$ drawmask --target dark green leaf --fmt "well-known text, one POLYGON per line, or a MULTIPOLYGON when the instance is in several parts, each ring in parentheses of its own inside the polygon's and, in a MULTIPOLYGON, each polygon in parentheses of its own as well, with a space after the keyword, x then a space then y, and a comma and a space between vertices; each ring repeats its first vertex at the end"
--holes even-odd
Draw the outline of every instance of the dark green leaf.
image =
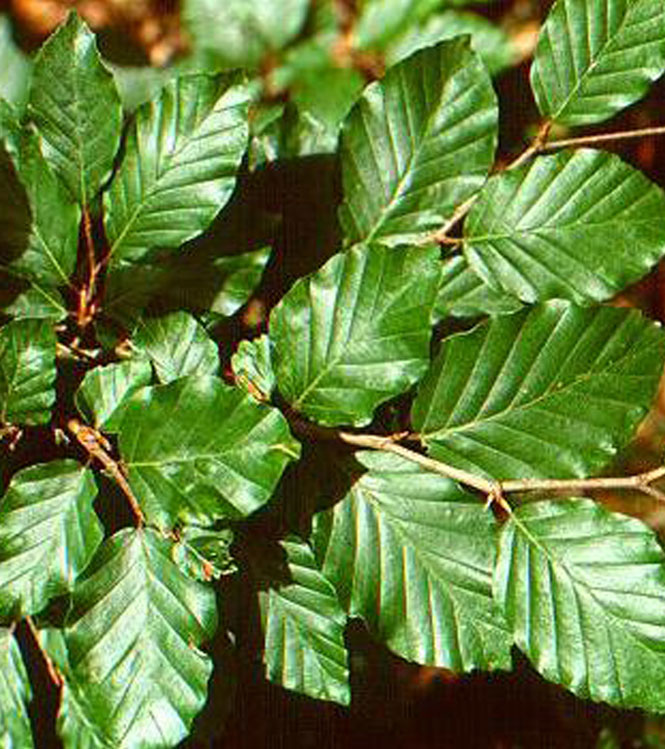
POLYGON ((604 300, 645 274, 665 253, 665 224, 660 217, 665 214, 665 193, 641 173, 610 153, 584 149, 535 159, 531 164, 490 179, 465 222, 465 253, 472 268, 492 285, 529 302, 557 297, 568 298, 579 303, 604 300))
POLYGON ((289 539, 279 543, 286 554, 290 581, 283 584, 275 584, 258 592, 265 642, 263 655, 267 678, 278 685, 317 699, 329 700, 347 705, 350 699, 348 656, 344 640, 346 616, 338 600, 334 587, 321 572, 310 546, 296 539, 289 539))
POLYGON ((54 386, 56 375, 55 357, 56 351, 56 338, 51 324, 45 320, 23 319, 8 323, 0 329, 0 423, 28 424, 32 425, 46 423, 50 417, 50 410, 55 400, 55 391, 54 386))
POLYGON ((496 594, 513 629, 516 642, 545 677, 569 688, 579 696, 627 708, 637 707, 662 712, 665 708, 665 698, 658 686, 665 677, 665 618, 665 557, 654 533, 638 520, 609 512, 589 500, 539 502, 518 508, 502 529, 495 583, 496 594))
POLYGON ((269 401, 276 386, 276 380, 272 364, 272 344, 267 335, 263 335, 253 340, 245 340, 241 341, 236 352, 232 357, 231 364, 237 384, 244 389, 259 401, 269 401))
POLYGON ((340 221, 350 243, 379 239, 385 243, 397 244, 421 239, 448 220, 456 207, 480 189, 493 162, 497 135, 497 101, 488 72, 481 61, 470 49, 468 38, 458 38, 421 50, 389 70, 383 80, 369 85, 344 124, 341 145, 342 175, 345 200, 340 208, 340 221))
POLYGON ((410 661, 458 670, 510 668, 511 636, 500 612, 492 600, 491 578, 495 560, 497 529, 491 513, 449 479, 424 470, 397 456, 384 453, 360 453, 356 456, 368 471, 356 478, 343 501, 316 517, 314 540, 324 576, 332 581, 350 616, 362 616, 372 632, 394 652, 410 661))
POLYGON ((214 375, 219 369, 219 357, 217 347, 194 317, 185 312, 176 312, 161 317, 147 318, 140 321, 134 333, 132 340, 134 346, 152 361, 159 381, 166 384, 186 375, 214 375))
POLYGON ((15 43, 13 39, 11 21, 3 13, 0 17, 0 97, 12 104, 20 111, 24 108, 28 95, 28 87, 31 70, 31 62, 29 58, 15 43))
POLYGON ((105 198, 105 226, 114 262, 123 259, 136 260, 154 248, 174 248, 204 231, 229 198, 235 185, 235 176, 247 144, 247 89, 242 86, 234 86, 232 76, 187 75, 168 82, 159 98, 140 106, 126 139, 123 159, 105 198))
POLYGON ((297 282, 270 315, 270 333, 274 346, 274 364, 279 391, 295 409, 324 425, 352 424, 358 426, 369 422, 377 405, 407 390, 425 371, 429 357, 430 317, 439 276, 438 247, 388 248, 375 245, 355 247, 332 258, 319 271, 297 282))
POLYGON ((0 745, 9 749, 32 749, 34 745, 27 707, 32 698, 32 694, 27 674, 18 645, 11 630, 6 628, 0 628, 0 745))
POLYGON ((649 85, 665 71, 665 6, 661 0, 556 0, 541 31, 531 72, 531 84, 539 109, 543 115, 563 124, 580 125, 603 121, 639 99, 647 92, 649 85))
POLYGON ((214 635, 218 623, 213 589, 186 577, 171 560, 171 543, 150 529, 120 531, 103 545, 75 589, 66 629, 66 641, 73 680, 86 701, 93 723, 101 728, 113 747, 172 747, 188 734, 191 722, 205 702, 208 682, 212 667, 209 657, 199 650, 200 643, 214 635))
POLYGON ((22 617, 40 612, 52 598, 70 591, 77 577, 89 562, 103 537, 102 527, 93 510, 92 503, 97 492, 93 475, 74 461, 60 460, 24 469, 15 474, 0 504, 0 616, 5 619, 22 617))
POLYGON ((483 61, 492 75, 496 75, 516 61, 516 51, 507 33, 500 27, 478 14, 453 10, 448 10, 428 18, 424 24, 411 26, 406 33, 389 46, 386 52, 388 65, 393 65, 422 48, 456 36, 467 34, 471 35, 471 46, 483 61))
POLYGON ((195 52, 201 53, 211 67, 256 67, 267 53, 281 49, 298 34, 305 20, 309 4, 308 0, 261 0, 255 3, 244 0, 226 0, 222 4, 216 0, 186 0, 183 9, 185 23, 193 39, 195 52))
POLYGON ((453 465, 500 479, 528 477, 583 477, 603 467, 630 438, 649 408, 655 394, 665 358, 665 339, 660 328, 633 310, 613 308, 580 308, 563 301, 553 301, 516 314, 498 317, 477 326, 471 332, 446 338, 421 386, 412 410, 413 423, 433 457, 453 465))
POLYGON ((470 267, 465 258, 461 256, 447 258, 442 264, 442 272, 434 309, 434 315, 437 320, 442 319, 450 315, 457 317, 472 317, 487 314, 499 314, 517 311, 522 305, 518 299, 506 292, 496 290, 483 281, 470 267))
POLYGON ((150 384, 152 377, 152 370, 148 358, 135 357, 129 360, 91 369, 86 374, 75 396, 76 404, 87 420, 99 428, 109 429, 108 424, 110 420, 116 413, 118 408, 139 388, 150 384))
POLYGON ((268 501, 286 465, 299 457, 299 445, 291 435, 286 421, 277 409, 257 404, 248 394, 225 385, 217 378, 196 375, 180 379, 168 385, 144 388, 133 395, 124 408, 118 425, 120 453, 128 471, 130 483, 148 519, 164 527, 171 527, 179 521, 209 524, 218 519, 245 517, 268 501))
POLYGON ((43 140, 45 154, 76 200, 85 206, 91 202, 110 173, 120 140, 122 119, 121 105, 112 75, 103 65, 97 50, 94 36, 82 20, 72 11, 66 23, 51 36, 39 51, 35 60, 28 112, 37 125, 43 140))

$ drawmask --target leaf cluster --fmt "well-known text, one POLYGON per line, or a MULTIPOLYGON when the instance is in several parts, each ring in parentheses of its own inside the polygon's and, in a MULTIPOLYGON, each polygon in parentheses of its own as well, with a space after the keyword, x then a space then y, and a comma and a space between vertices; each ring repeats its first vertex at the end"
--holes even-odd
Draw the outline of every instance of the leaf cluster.
POLYGON ((28 710, 32 692, 15 630, 28 625, 60 691, 57 732, 66 747, 170 747, 185 739, 206 701, 213 664, 208 643, 244 634, 224 614, 233 608, 234 575, 257 596, 264 642, 262 657, 267 678, 293 691, 347 705, 351 697, 345 628, 350 618, 362 618, 372 636, 406 660, 457 671, 509 669, 517 646, 543 676, 588 699, 665 712, 665 554, 649 527, 583 496, 521 495, 509 506, 501 496, 501 481, 598 476, 632 437, 653 402, 665 358, 665 335, 639 311, 609 305, 615 294, 646 274, 665 254, 665 193, 620 157, 590 147, 543 154, 551 128, 600 123, 641 98, 665 69, 665 7, 660 0, 556 0, 542 27, 530 75, 533 95, 544 122, 536 145, 507 169, 495 170, 499 104, 491 76, 516 59, 505 33, 485 18, 436 0, 364 0, 350 22, 336 16, 334 3, 187 0, 183 9, 195 52, 178 70, 155 73, 154 90, 137 97, 132 78, 110 71, 85 23, 73 12, 30 61, 10 45, 5 20, 0 27, 13 73, 0 81, 0 313, 0 476, 0 744, 33 746, 28 710), (274 256, 274 227, 250 233, 244 202, 250 178, 290 159, 334 153, 342 173, 337 252, 320 267, 297 279, 271 309, 259 334, 230 345, 228 334, 274 256), (410 441, 413 450, 362 450, 364 430, 376 431, 365 448, 410 441), (463 486, 465 474, 495 488, 488 498, 463 486), (458 333, 440 334, 453 317, 458 333))

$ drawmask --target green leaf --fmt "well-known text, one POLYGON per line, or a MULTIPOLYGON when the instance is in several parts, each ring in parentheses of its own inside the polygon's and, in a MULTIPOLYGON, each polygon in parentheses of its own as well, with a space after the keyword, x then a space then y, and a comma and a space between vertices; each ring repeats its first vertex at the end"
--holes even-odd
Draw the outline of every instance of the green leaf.
POLYGON ((13 477, 8 489, 0 502, 0 616, 5 619, 19 618, 41 612, 51 598, 70 592, 77 577, 86 566, 103 538, 102 527, 91 505, 97 492, 93 475, 72 460, 59 460, 21 470, 13 477))
POLYGON ((446 259, 442 264, 441 277, 434 308, 435 319, 439 320, 451 315, 455 317, 472 317, 487 314, 495 315, 517 311, 523 306, 518 299, 506 292, 496 290, 480 278, 469 265, 463 256, 454 256, 446 259))
POLYGON ((167 384, 181 377, 191 375, 215 375, 219 369, 219 357, 217 347, 194 317, 185 312, 176 312, 162 317, 146 318, 140 321, 132 338, 133 346, 148 356, 154 365, 157 377, 161 383, 167 384))
POLYGON ((168 385, 144 388, 133 395, 124 408, 118 425, 120 454, 128 471, 129 481, 148 519, 163 527, 171 528, 179 521, 211 525, 217 519, 238 519, 246 516, 267 502, 288 462, 299 457, 299 445, 290 434, 287 422, 277 409, 257 404, 249 395, 223 384, 218 378, 196 375, 179 379, 168 385))
POLYGON ((580 125, 602 122, 644 96, 650 84, 665 72, 665 7, 661 0, 557 0, 542 27, 531 71, 531 84, 539 109, 543 115, 562 124, 580 125))
POLYGON ((411 28, 419 21, 424 18, 441 4, 441 0, 366 0, 361 5, 361 11, 354 28, 354 46, 360 49, 380 49, 393 39, 403 34, 405 29, 411 28))
POLYGON ((314 543, 324 576, 332 581, 350 616, 361 616, 375 636, 397 654, 413 662, 458 670, 509 668, 512 639, 500 611, 491 598, 491 578, 495 560, 497 529, 491 513, 449 479, 423 470, 395 454, 362 452, 355 456, 368 471, 357 477, 342 502, 315 517, 314 543))
POLYGON ((214 635, 217 624, 215 597, 212 589, 185 576, 170 559, 171 543, 151 529, 135 530, 125 529, 106 541, 75 588, 65 634, 73 679, 87 701, 93 723, 100 727, 113 746, 120 748, 173 746, 187 735, 192 720, 204 705, 212 666, 209 657, 199 650, 200 643, 214 635))
POLYGON ((531 477, 584 477, 604 466, 629 439, 649 408, 655 394, 665 358, 665 338, 659 327, 633 310, 613 308, 580 308, 563 301, 553 301, 516 314, 494 318, 466 333, 446 339, 422 383, 412 409, 413 424, 433 457, 458 467, 500 479, 531 477))
POLYGON ((204 582, 237 572, 237 566, 230 549, 234 539, 233 531, 229 529, 215 530, 188 525, 178 531, 178 540, 172 548, 172 558, 181 570, 194 579, 204 582))
POLYGON ((45 319, 57 321, 67 316, 68 310, 60 292, 56 289, 46 287, 32 286, 27 280, 13 276, 0 268, 0 309, 6 314, 16 319, 45 319))
POLYGON ((31 71, 31 62, 29 57, 14 43, 11 22, 6 15, 0 14, 0 97, 15 106, 17 110, 22 111, 27 101, 28 93, 28 87, 31 71))
POLYGON ((56 338, 51 324, 47 320, 23 319, 8 323, 0 329, 0 423, 9 423, 33 425, 47 423, 50 418, 50 410, 55 401, 55 388, 56 368, 55 364, 56 338))
POLYGON ((344 201, 338 214, 349 243, 378 239, 390 245, 419 240, 443 224, 458 206, 481 188, 493 163, 497 136, 497 101, 488 72, 481 61, 470 49, 468 38, 458 38, 421 50, 389 70, 383 80, 369 85, 345 122, 342 135, 341 152, 344 201))
POLYGON ((501 28, 484 17, 474 13, 452 10, 448 10, 430 17, 425 23, 413 26, 386 49, 387 65, 393 65, 406 58, 418 50, 456 36, 470 34, 472 48, 482 59, 491 74, 495 75, 516 62, 516 51, 507 33, 501 28))
POLYGON ((95 38, 83 21, 73 11, 65 23, 43 45, 35 59, 28 111, 29 115, 37 125, 43 141, 45 155, 76 200, 85 206, 90 203, 110 174, 120 140, 122 120, 121 104, 112 75, 103 65, 95 44, 95 38))
POLYGON ((32 749, 34 746, 27 706, 31 700, 32 696, 28 675, 24 665, 20 650, 13 634, 12 630, 0 627, 0 745, 9 749, 13 747, 24 749, 32 749))
POLYGON ((76 406, 96 428, 109 430, 109 421, 115 416, 118 409, 135 391, 151 383, 152 369, 149 361, 141 357, 135 357, 128 360, 94 368, 87 372, 75 395, 76 406))
POLYGON ((292 407, 321 424, 332 426, 344 424, 363 425, 371 420, 374 409, 382 402, 405 391, 423 375, 429 358, 430 316, 439 275, 438 247, 388 248, 374 245, 355 247, 330 259, 319 271, 297 282, 272 312, 270 318, 270 333, 274 346, 274 365, 279 391, 292 407))
POLYGON ((276 379, 272 364, 272 343, 266 334, 252 340, 244 340, 239 343, 236 353, 232 355, 231 363, 236 383, 259 401, 269 401, 276 387, 276 379))
MULTIPOLYGON (((274 683, 316 699, 328 700, 348 705, 350 700, 348 657, 344 639, 346 616, 338 600, 334 587, 321 572, 311 549, 307 544, 292 538, 279 543, 285 553, 288 566, 289 581, 282 584, 274 584, 258 592, 265 640, 263 656, 267 678, 274 683)), ((254 558, 252 563, 260 565, 262 560, 254 558)))
POLYGON ((661 712, 665 709, 665 699, 661 690, 653 687, 665 679, 665 619, 665 557, 654 533, 636 519, 609 512, 589 500, 537 502, 517 509, 502 529, 494 589, 512 626, 516 642, 545 677, 567 687, 580 697, 606 702, 624 708, 636 707, 661 712))
POLYGON ((261 0, 255 3, 244 0, 227 0, 223 3, 213 0, 184 0, 183 18, 194 43, 195 53, 201 54, 211 66, 255 68, 266 54, 279 50, 296 37, 305 22, 309 5, 308 0, 261 0))
POLYGON ((25 226, 27 239, 22 254, 9 265, 10 271, 30 281, 33 286, 44 295, 55 296, 55 286, 71 286, 69 279, 76 266, 81 212, 57 178, 42 154, 36 136, 27 131, 19 139, 14 156, 18 177, 24 190, 29 212, 29 220, 25 226))
POLYGON ((644 275, 665 253, 665 224, 659 217, 665 213, 665 193, 640 172, 609 153, 585 149, 536 158, 531 164, 490 179, 465 222, 465 253, 472 268, 492 285, 530 302, 556 297, 568 298, 579 303, 605 300, 644 275))
POLYGON ((154 248, 174 248, 204 231, 229 198, 235 185, 235 177, 248 139, 247 110, 248 95, 245 87, 232 85, 233 77, 225 76, 189 75, 169 81, 158 98, 141 106, 127 135, 121 165, 104 197, 106 230, 114 262, 123 259, 136 260, 154 248))

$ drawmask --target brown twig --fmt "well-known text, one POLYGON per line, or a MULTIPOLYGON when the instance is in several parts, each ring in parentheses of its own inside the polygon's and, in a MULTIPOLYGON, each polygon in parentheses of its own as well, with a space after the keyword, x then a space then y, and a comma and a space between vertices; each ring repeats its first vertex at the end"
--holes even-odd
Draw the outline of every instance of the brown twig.
POLYGON ((104 468, 117 484, 129 502, 140 528, 144 523, 144 516, 137 500, 119 464, 109 455, 110 445, 106 439, 95 429, 85 425, 76 419, 70 419, 67 423, 67 428, 89 455, 91 459, 96 459, 102 464, 104 468))
POLYGON ((43 647, 40 640, 39 632, 34 622, 30 616, 26 616, 25 619, 32 636, 43 658, 49 677, 56 687, 62 687, 64 681, 62 676, 57 667, 43 647))
POLYGON ((489 502, 496 502, 506 509, 507 505, 503 498, 505 494, 533 492, 566 492, 593 491, 613 489, 618 490, 638 490, 665 503, 665 493, 651 485, 665 476, 665 466, 642 473, 625 477, 607 477, 580 479, 521 479, 500 481, 488 479, 423 455, 396 443, 393 438, 373 435, 339 432, 338 436, 341 441, 359 447, 384 451, 396 454, 418 465, 427 470, 447 477, 485 493, 489 502))
POLYGON ((665 135, 665 126, 656 126, 634 130, 583 136, 572 138, 557 140, 542 144, 539 150, 541 152, 562 149, 560 148, 594 145, 600 143, 654 136, 665 135))

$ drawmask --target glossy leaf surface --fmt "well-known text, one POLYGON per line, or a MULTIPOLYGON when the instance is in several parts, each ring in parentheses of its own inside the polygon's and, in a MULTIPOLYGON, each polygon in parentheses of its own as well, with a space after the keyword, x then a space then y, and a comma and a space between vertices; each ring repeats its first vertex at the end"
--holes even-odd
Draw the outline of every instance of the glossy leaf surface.
POLYGON ((247 115, 248 91, 242 86, 234 85, 230 76, 186 75, 168 82, 158 98, 140 107, 126 138, 123 158, 105 197, 105 225, 114 261, 125 259, 136 260, 153 248, 174 248, 204 231, 229 198, 235 185, 235 176, 245 149, 248 136, 247 115))
POLYGON ((56 349, 56 338, 51 324, 45 320, 23 319, 8 323, 0 329, 0 422, 31 425, 47 423, 50 417, 50 410, 55 400, 55 391, 54 387, 56 375, 55 359, 56 349))
POLYGON ((140 357, 134 357, 129 360, 110 364, 92 369, 87 372, 75 396, 77 407, 95 427, 108 429, 109 422, 115 415, 118 408, 132 393, 142 387, 150 384, 152 377, 152 369, 148 359, 140 357))
POLYGON ((543 115, 563 124, 582 125, 606 120, 644 95, 650 84, 665 72, 665 7, 660 0, 556 0, 541 31, 531 71, 531 83, 539 109, 543 115))
POLYGON ((223 384, 219 378, 193 375, 162 386, 144 388, 133 395, 124 408, 118 424, 120 454, 128 471, 130 483, 148 519, 163 527, 171 528, 178 520, 208 524, 223 518, 238 519, 246 516, 268 501, 286 465, 299 457, 299 445, 291 435, 286 421, 278 410, 258 404, 249 395, 223 384))
POLYGON ((194 317, 185 312, 176 312, 160 317, 146 318, 140 321, 132 340, 134 346, 145 354, 153 363, 157 377, 161 383, 166 384, 184 376, 193 375, 213 375, 219 370, 219 358, 217 347, 194 317))
POLYGON ((515 314, 498 317, 475 327, 471 332, 446 338, 422 384, 412 409, 413 424, 433 457, 464 469, 502 479, 527 477, 562 478, 587 476, 609 462, 618 449, 628 442, 641 419, 645 416, 655 395, 665 356, 665 339, 660 328, 633 310, 604 307, 580 308, 563 301, 553 301, 515 314))
POLYGON ((367 471, 355 479, 345 498, 328 511, 316 515, 314 543, 325 576, 332 581, 350 616, 361 616, 375 636, 401 657, 414 662, 457 670, 509 668, 512 639, 501 614, 491 598, 491 577, 495 559, 496 527, 491 514, 478 501, 458 488, 453 481, 423 470, 400 457, 383 453, 360 453, 356 456, 367 471))
POLYGON ((333 426, 347 423, 358 426, 370 421, 375 407, 380 403, 407 390, 424 372, 429 358, 430 316, 439 273, 438 248, 387 248, 375 245, 357 247, 333 257, 319 271, 297 282, 272 312, 270 318, 270 333, 274 346, 274 365, 279 391, 295 409, 322 424, 333 426))
POLYGON ((248 392, 259 401, 265 401, 269 400, 276 386, 276 379, 272 364, 272 343, 266 334, 255 339, 241 341, 236 352, 232 357, 231 364, 237 384, 248 392))
POLYGON ((103 65, 96 47, 95 38, 83 21, 72 11, 67 21, 48 39, 35 58, 28 110, 29 116, 35 121, 42 137, 45 155, 76 200, 85 205, 91 202, 110 173, 120 140, 122 119, 121 105, 112 74, 103 65))
POLYGON ((214 635, 217 624, 215 598, 212 589, 189 578, 180 571, 170 558, 170 543, 153 530, 122 530, 104 543, 75 590, 65 633, 72 678, 84 696, 94 720, 114 747, 125 748, 140 746, 151 747, 173 746, 187 735, 192 721, 205 702, 212 662, 198 647, 214 635))
POLYGON ((103 537, 102 527, 92 507, 97 491, 92 473, 71 460, 60 460, 24 469, 15 474, 0 503, 0 618, 20 617, 40 612, 52 598, 70 591, 77 577, 89 562, 103 537))
POLYGON ((639 706, 647 710, 662 711, 665 707, 662 691, 653 687, 665 678, 665 565, 665 557, 654 533, 638 520, 609 512, 590 500, 537 502, 518 508, 502 530, 495 583, 497 600, 501 601, 518 645, 546 678, 566 686, 579 696, 627 708, 639 706))
POLYGON ((28 713, 28 704, 31 700, 32 696, 28 675, 17 643, 13 633, 10 629, 0 626, 0 745, 9 749, 15 747, 23 749, 33 749, 34 743, 28 713))
POLYGON ((338 600, 335 589, 322 573, 311 549, 307 544, 293 538, 279 543, 285 554, 290 580, 259 591, 259 598, 265 642, 263 655, 267 678, 274 683, 313 698, 349 704, 350 698, 348 655, 344 639, 346 616, 338 600))
POLYGON ((538 158, 528 165, 491 178, 470 213, 464 227, 465 240, 464 251, 472 268, 490 284, 529 302, 558 297, 584 303, 608 299, 621 289, 645 275, 665 253, 665 225, 659 218, 665 211, 665 193, 640 172, 605 151, 576 150, 538 158))
POLYGON ((390 69, 382 80, 367 87, 345 122, 341 140, 341 155, 344 201, 340 209, 340 221, 349 243, 378 240, 391 245, 419 240, 442 225, 458 205, 480 189, 493 162, 497 135, 497 101, 487 69, 470 49, 468 39, 460 38, 421 50, 390 69))

